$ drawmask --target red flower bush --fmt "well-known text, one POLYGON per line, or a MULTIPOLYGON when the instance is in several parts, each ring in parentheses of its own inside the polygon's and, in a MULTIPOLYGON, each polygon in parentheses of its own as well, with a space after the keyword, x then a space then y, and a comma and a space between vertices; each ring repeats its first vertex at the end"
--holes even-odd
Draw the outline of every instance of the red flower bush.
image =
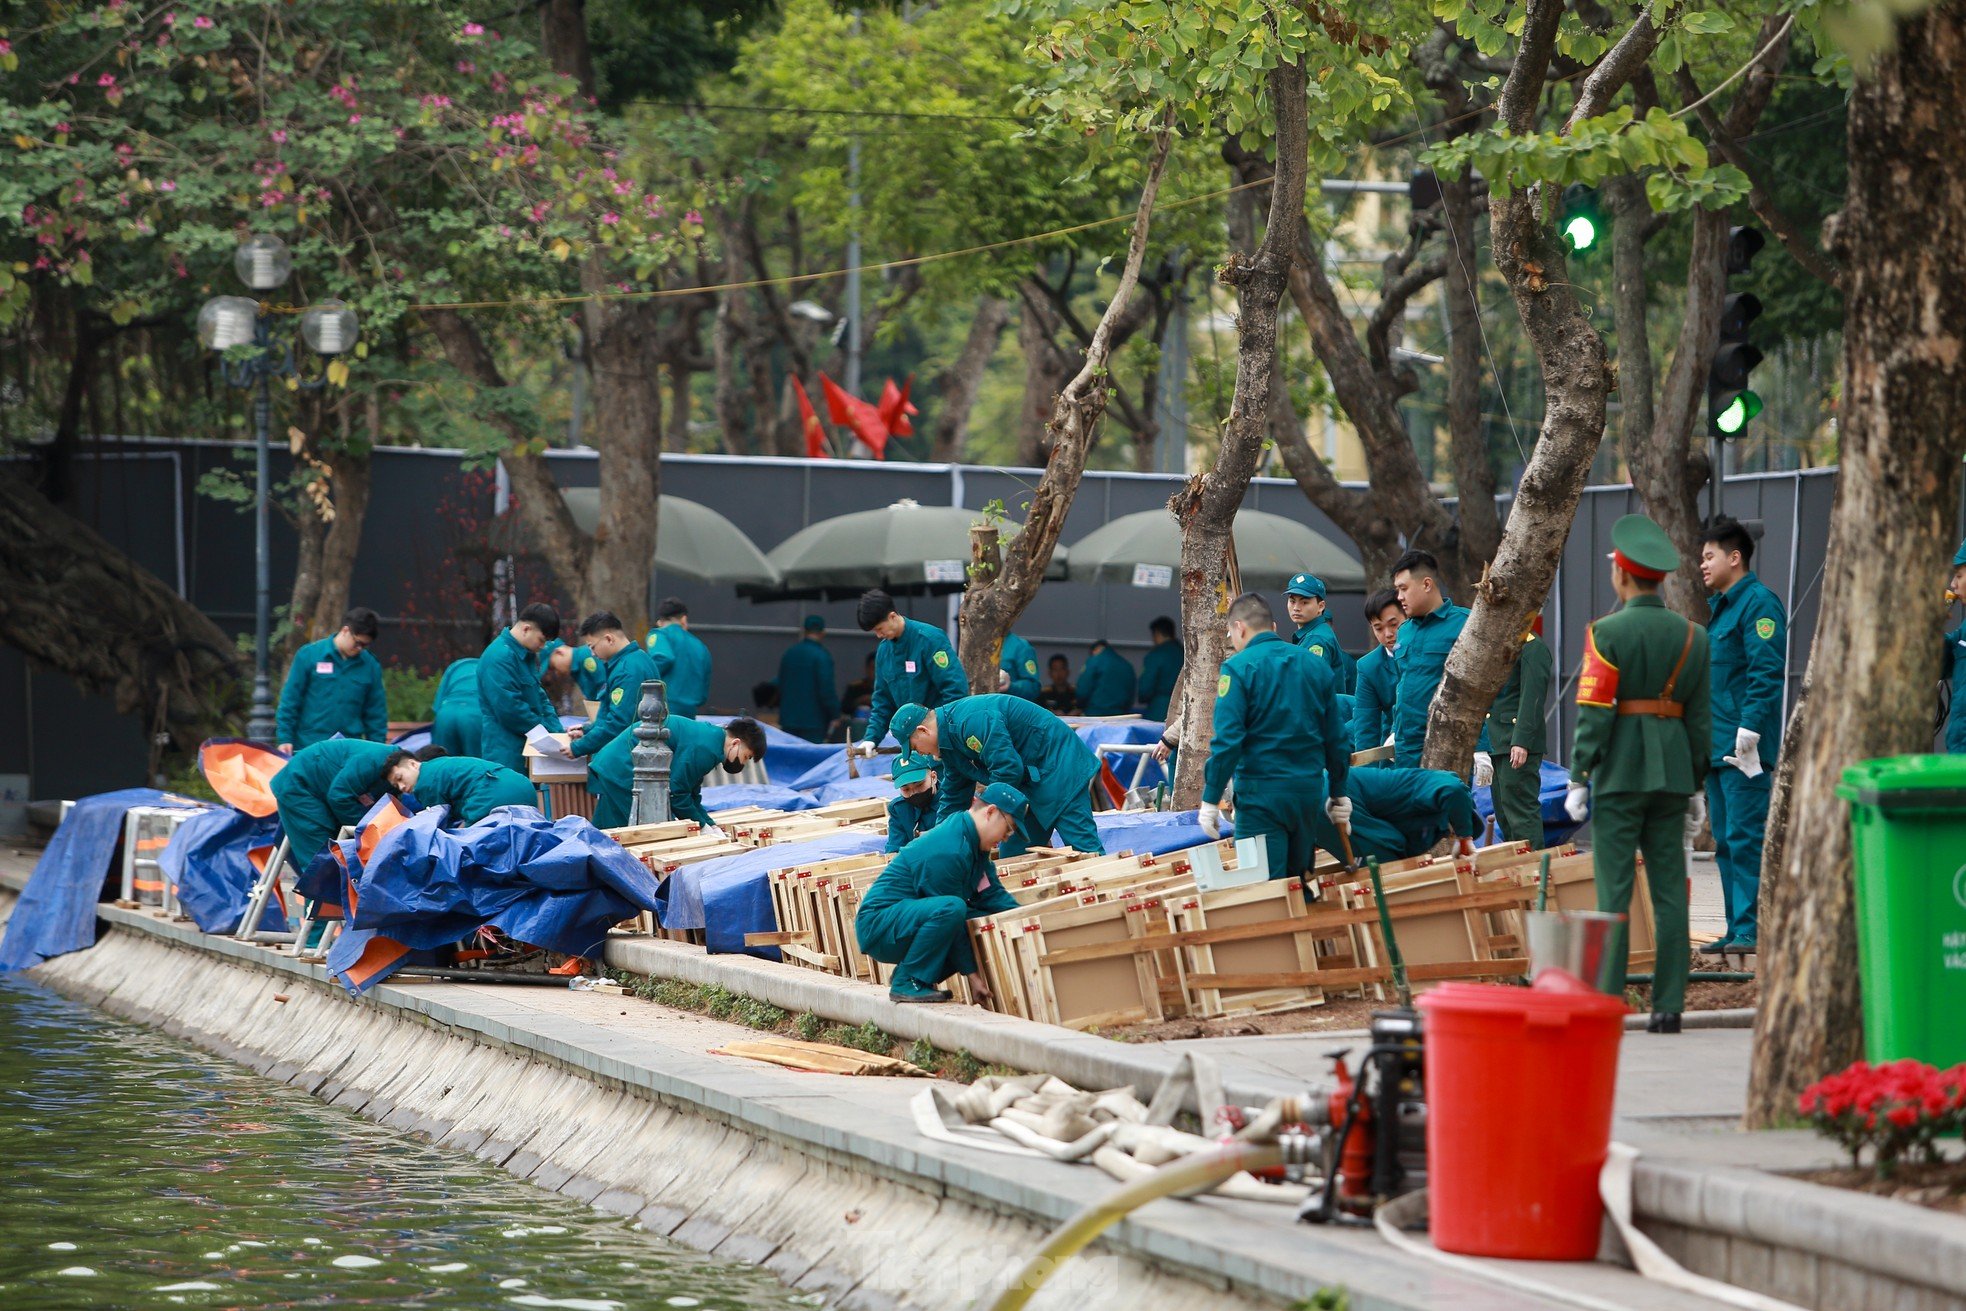
POLYGON ((1835 1140, 1852 1153, 1853 1164, 1859 1164, 1866 1146, 1880 1175, 1888 1177, 1896 1163, 1910 1155, 1924 1161, 1937 1161, 1936 1139, 1966 1129, 1966 1063, 1945 1071, 1911 1059, 1872 1065, 1861 1061, 1808 1087, 1798 1097, 1797 1111, 1822 1134, 1835 1140))

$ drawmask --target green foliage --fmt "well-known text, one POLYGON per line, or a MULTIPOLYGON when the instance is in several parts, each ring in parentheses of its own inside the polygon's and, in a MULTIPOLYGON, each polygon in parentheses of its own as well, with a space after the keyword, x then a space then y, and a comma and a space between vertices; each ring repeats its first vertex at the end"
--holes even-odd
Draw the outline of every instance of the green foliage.
POLYGON ((1350 1306, 1348 1292, 1341 1287, 1332 1286, 1321 1289, 1310 1297, 1293 1303, 1291 1311, 1349 1311, 1350 1306))
POLYGON ((200 769, 197 756, 194 752, 188 756, 167 759, 165 766, 165 776, 163 790, 181 795, 212 802, 216 804, 224 804, 212 788, 200 769))
POLYGON ((434 697, 441 678, 441 671, 426 674, 410 667, 385 665, 382 674, 390 718, 401 721, 428 721, 434 716, 434 697))
POLYGON ((904 1055, 904 1059, 922 1069, 934 1071, 942 1054, 927 1038, 918 1038, 908 1046, 904 1055))
POLYGON ((981 1077, 983 1073, 983 1065, 966 1049, 959 1049, 944 1067, 945 1076, 959 1082, 970 1083, 981 1077))
POLYGON ((1747 196, 1748 178, 1730 165, 1711 165, 1705 145, 1688 131, 1684 123, 1656 105, 1640 118, 1631 106, 1622 106, 1569 127, 1516 135, 1500 129, 1469 134, 1432 148, 1425 156, 1430 166, 1449 174, 1471 169, 1487 179, 1492 188, 1505 193, 1541 183, 1558 187, 1579 182, 1593 186, 1612 176, 1634 173, 1645 175, 1648 199, 1656 211, 1671 212, 1697 206, 1722 207, 1747 196))
POLYGON ((817 1041, 826 1028, 826 1022, 818 1016, 809 1011, 802 1012, 792 1020, 793 1032, 800 1038, 806 1041, 817 1041))

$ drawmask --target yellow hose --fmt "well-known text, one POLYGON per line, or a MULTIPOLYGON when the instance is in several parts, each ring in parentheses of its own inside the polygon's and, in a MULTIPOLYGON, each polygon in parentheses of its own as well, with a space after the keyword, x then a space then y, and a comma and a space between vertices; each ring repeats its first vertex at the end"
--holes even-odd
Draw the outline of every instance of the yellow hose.
POLYGON ((1270 1168, 1283 1163, 1283 1149, 1276 1143, 1237 1143, 1186 1156, 1133 1183, 1124 1185, 1068 1220, 1025 1262, 1011 1282, 989 1306, 989 1311, 1021 1311, 1055 1269, 1123 1217, 1146 1203, 1173 1194, 1199 1192, 1216 1185, 1240 1171, 1270 1168))

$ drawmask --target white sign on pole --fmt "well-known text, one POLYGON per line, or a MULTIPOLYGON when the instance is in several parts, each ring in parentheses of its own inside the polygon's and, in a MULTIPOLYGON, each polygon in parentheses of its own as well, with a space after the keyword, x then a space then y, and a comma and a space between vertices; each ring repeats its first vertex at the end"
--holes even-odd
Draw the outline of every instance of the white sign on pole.
POLYGON ((966 566, 963 560, 929 560, 923 562, 923 566, 925 581, 932 583, 963 583, 966 577, 966 566))
POLYGON ((1166 588, 1172 586, 1173 570, 1171 566, 1140 563, 1135 565, 1131 585, 1137 588, 1166 588))

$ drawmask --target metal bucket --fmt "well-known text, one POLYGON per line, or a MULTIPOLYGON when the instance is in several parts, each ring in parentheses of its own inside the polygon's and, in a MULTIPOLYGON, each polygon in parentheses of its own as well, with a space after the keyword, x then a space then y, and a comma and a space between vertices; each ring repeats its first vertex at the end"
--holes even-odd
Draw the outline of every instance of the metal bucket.
POLYGON ((1609 996, 1623 996, 1625 980, 1622 976, 1612 977, 1616 971, 1614 950, 1625 930, 1626 915, 1616 912, 1568 911, 1526 912, 1527 949, 1532 982, 1548 969, 1561 969, 1609 996))

